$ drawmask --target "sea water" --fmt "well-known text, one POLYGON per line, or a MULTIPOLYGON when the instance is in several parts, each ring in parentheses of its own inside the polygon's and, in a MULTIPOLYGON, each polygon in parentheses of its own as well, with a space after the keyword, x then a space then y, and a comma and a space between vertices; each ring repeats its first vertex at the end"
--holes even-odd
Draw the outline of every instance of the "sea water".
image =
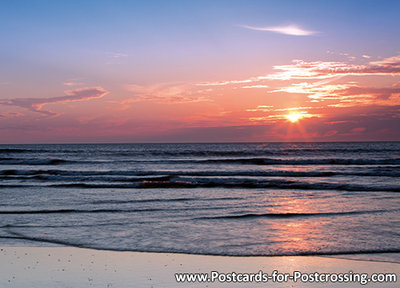
POLYGON ((357 143, 232 143, 210 144, 90 144, 0 145, 0 245, 43 245, 60 244, 99 249, 188 253, 214 255, 327 255, 383 253, 387 255, 400 252, 400 142, 361 142, 357 143))

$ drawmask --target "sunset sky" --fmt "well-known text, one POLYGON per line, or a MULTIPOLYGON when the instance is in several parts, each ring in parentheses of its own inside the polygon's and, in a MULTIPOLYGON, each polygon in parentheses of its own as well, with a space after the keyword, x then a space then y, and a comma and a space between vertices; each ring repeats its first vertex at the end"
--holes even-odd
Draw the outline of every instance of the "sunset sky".
POLYGON ((363 141, 400 140, 400 1, 395 0, 301 1, 126 1, 119 0, 101 1, 6 1, 0 5, 0 143, 182 142, 287 141, 363 141))

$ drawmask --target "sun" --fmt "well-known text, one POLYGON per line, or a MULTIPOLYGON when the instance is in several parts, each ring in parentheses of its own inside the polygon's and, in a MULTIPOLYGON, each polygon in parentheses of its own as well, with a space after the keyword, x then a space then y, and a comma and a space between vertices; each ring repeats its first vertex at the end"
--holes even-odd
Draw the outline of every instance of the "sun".
POLYGON ((284 116, 291 122, 294 123, 296 122, 303 117, 303 115, 299 113, 291 113, 287 115, 284 116))

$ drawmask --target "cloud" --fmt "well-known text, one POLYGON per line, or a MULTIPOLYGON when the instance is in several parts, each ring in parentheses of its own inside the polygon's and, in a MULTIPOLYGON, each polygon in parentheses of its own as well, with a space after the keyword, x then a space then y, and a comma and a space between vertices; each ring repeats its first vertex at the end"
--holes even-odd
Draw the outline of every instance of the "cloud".
POLYGON ((115 59, 125 57, 129 56, 127 55, 129 54, 118 52, 112 52, 108 53, 109 58, 113 58, 115 59))
POLYGON ((322 116, 321 114, 313 114, 308 112, 307 110, 318 109, 322 107, 301 107, 279 108, 274 108, 274 106, 266 105, 259 105, 255 108, 251 109, 246 109, 246 112, 252 112, 258 114, 257 116, 253 116, 249 118, 250 121, 262 123, 274 123, 278 121, 285 120, 285 122, 288 118, 288 115, 292 114, 296 114, 300 118, 318 118, 322 116))
POLYGON ((251 112, 265 112, 274 111, 278 112, 287 111, 292 111, 308 109, 313 109, 318 108, 320 107, 300 107, 282 108, 272 108, 275 106, 265 105, 258 105, 256 108, 252 109, 246 109, 246 111, 251 112))
POLYGON ((299 94, 308 94, 307 97, 313 102, 328 101, 336 101, 336 103, 327 105, 330 107, 342 107, 365 106, 371 105, 390 106, 399 105, 400 101, 400 87, 361 87, 352 82, 351 83, 318 85, 306 83, 291 84, 291 86, 282 88, 272 91, 273 92, 283 92, 299 94))
MULTIPOLYGON (((273 92, 284 91, 294 93, 309 93, 310 87, 321 87, 322 85, 346 76, 391 76, 400 75, 400 56, 394 56, 378 61, 369 62, 368 64, 360 65, 352 63, 327 61, 313 61, 309 62, 301 60, 293 60, 292 64, 284 65, 277 65, 272 68, 278 72, 265 75, 257 76, 239 80, 230 80, 214 82, 206 82, 195 84, 197 86, 227 86, 229 85, 242 86, 238 88, 269 88, 264 82, 272 80, 279 80, 283 81, 294 80, 320 81, 315 83, 309 83, 305 82, 306 87, 300 87, 303 83, 297 84, 272 91, 273 92), (303 91, 308 89, 308 91, 303 91)), ((400 81, 392 85, 395 86, 400 85, 400 81)), ((334 88, 325 86, 325 89, 329 88, 330 90, 334 88)))
MULTIPOLYGON (((282 120, 287 121, 290 114, 275 114, 271 115, 258 117, 250 117, 249 120, 254 122, 263 123, 275 123, 282 120)), ((310 118, 319 118, 323 115, 317 114, 311 114, 306 111, 295 112, 299 119, 310 118)))
POLYGON ((327 81, 320 81, 313 83, 309 83, 305 82, 292 84, 291 86, 285 87, 271 91, 269 93, 284 92, 298 94, 308 94, 307 97, 313 100, 310 102, 317 102, 329 100, 339 102, 336 104, 330 104, 331 107, 348 107, 360 105, 379 105, 388 106, 397 105, 399 102, 400 88, 395 86, 391 87, 362 87, 353 82, 338 84, 325 84, 327 81))
POLYGON ((83 82, 67 81, 62 84, 65 86, 79 86, 83 84, 83 82))
POLYGON ((345 95, 372 95, 379 99, 388 99, 394 95, 395 94, 400 94, 400 88, 390 87, 379 88, 371 87, 365 87, 353 86, 347 88, 343 90, 342 94, 345 95))
POLYGON ((383 59, 384 60, 370 62, 371 65, 379 66, 381 67, 385 67, 400 68, 400 54, 399 56, 395 56, 383 59))
POLYGON ((400 75, 400 56, 395 56, 393 57, 386 58, 380 61, 373 61, 366 65, 359 65, 340 62, 330 62, 318 61, 308 62, 301 60, 293 60, 292 64, 274 66, 274 69, 281 71, 265 76, 258 77, 259 79, 280 80, 305 79, 327 79, 342 76, 347 76, 351 75, 356 76, 381 75, 400 75))
POLYGON ((210 82, 206 82, 195 84, 198 86, 223 86, 227 85, 236 84, 250 83, 257 79, 246 79, 244 80, 232 80, 228 81, 210 82))
POLYGON ((398 106, 400 103, 400 88, 390 87, 383 88, 367 87, 351 86, 344 89, 332 91, 331 99, 339 99, 339 103, 335 104, 327 105, 333 107, 346 107, 365 106, 369 106, 373 105, 378 106, 398 106))
POLYGON ((400 104, 400 89, 397 82, 390 87, 361 87, 355 82, 348 82, 337 84, 331 84, 334 80, 338 80, 345 76, 357 76, 361 77, 372 76, 393 76, 400 75, 400 56, 396 56, 377 61, 372 61, 365 65, 359 65, 340 62, 328 62, 318 61, 308 62, 300 60, 293 61, 293 64, 287 65, 275 66, 274 68, 281 71, 259 78, 273 80, 305 80, 304 82, 298 83, 294 83, 289 86, 279 88, 268 92, 273 93, 284 92, 294 94, 306 94, 311 102, 330 101, 328 107, 339 107, 343 108, 347 107, 368 106, 394 106, 400 104))
POLYGON ((400 85, 400 81, 397 82, 393 84, 392 83, 392 87, 395 87, 400 85))
POLYGON ((95 98, 100 98, 109 93, 101 87, 87 87, 83 88, 65 91, 65 96, 54 97, 46 98, 16 98, 10 99, 0 100, 0 105, 4 105, 21 107, 31 111, 41 113, 50 116, 58 115, 56 113, 42 109, 43 106, 49 104, 62 103, 74 101, 80 101, 87 100, 95 98))
MULTIPOLYGON (((319 81, 315 83, 301 82, 303 83, 295 83, 290 86, 270 91, 270 93, 283 92, 298 94, 308 94, 308 98, 316 100, 339 99, 338 92, 343 91, 348 88, 354 86, 354 83, 332 84, 326 84, 325 85, 326 81, 319 81)), ((313 101, 316 102, 318 101, 313 101)))
POLYGON ((70 78, 63 82, 63 85, 66 86, 80 86, 84 85, 83 78, 70 78))
POLYGON ((66 86, 77 86, 81 84, 80 82, 64 82, 63 85, 66 86))
POLYGON ((267 88, 270 86, 264 85, 250 85, 246 86, 242 86, 241 88, 246 89, 261 88, 267 88))
POLYGON ((294 111, 299 110, 310 109, 314 109, 317 107, 293 107, 291 108, 281 108, 273 110, 275 111, 294 111))
POLYGON ((312 35, 318 33, 315 31, 306 30, 295 25, 281 26, 260 27, 245 25, 241 25, 241 27, 252 30, 259 31, 264 31, 278 33, 287 35, 300 36, 307 36, 312 35))
POLYGON ((129 56, 129 55, 124 53, 118 52, 110 52, 105 54, 107 54, 107 56, 108 60, 104 63, 107 65, 116 65, 121 64, 121 60, 124 58, 129 56))
POLYGON ((259 105, 255 108, 251 109, 246 109, 247 112, 267 112, 272 111, 275 109, 271 109, 275 106, 267 105, 259 105))
POLYGON ((131 98, 117 102, 125 106, 123 109, 129 108, 129 104, 132 103, 142 101, 150 101, 158 103, 170 104, 183 103, 197 102, 210 101, 208 96, 209 90, 207 89, 198 89, 198 85, 177 83, 161 83, 153 85, 145 86, 133 84, 126 85, 126 89, 134 94, 134 98, 131 98))

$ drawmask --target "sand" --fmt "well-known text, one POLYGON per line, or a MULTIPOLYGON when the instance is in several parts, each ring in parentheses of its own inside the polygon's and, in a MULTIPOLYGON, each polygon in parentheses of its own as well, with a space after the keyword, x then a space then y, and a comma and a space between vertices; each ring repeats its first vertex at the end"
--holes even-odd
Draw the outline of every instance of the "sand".
POLYGON ((122 252, 95 250, 70 247, 24 247, 2 246, 0 252, 0 287, 130 287, 258 287, 400 287, 395 283, 370 283, 363 285, 356 283, 327 284, 315 283, 290 282, 278 284, 269 282, 265 283, 177 283, 174 274, 178 272, 199 272, 208 273, 212 271, 246 273, 256 273, 261 270, 266 273, 270 273, 274 270, 284 273, 291 273, 296 270, 303 272, 316 272, 346 273, 350 271, 362 273, 396 273, 399 279, 400 264, 383 262, 361 261, 323 257, 307 256, 285 257, 235 257, 194 255, 163 253, 122 252))

